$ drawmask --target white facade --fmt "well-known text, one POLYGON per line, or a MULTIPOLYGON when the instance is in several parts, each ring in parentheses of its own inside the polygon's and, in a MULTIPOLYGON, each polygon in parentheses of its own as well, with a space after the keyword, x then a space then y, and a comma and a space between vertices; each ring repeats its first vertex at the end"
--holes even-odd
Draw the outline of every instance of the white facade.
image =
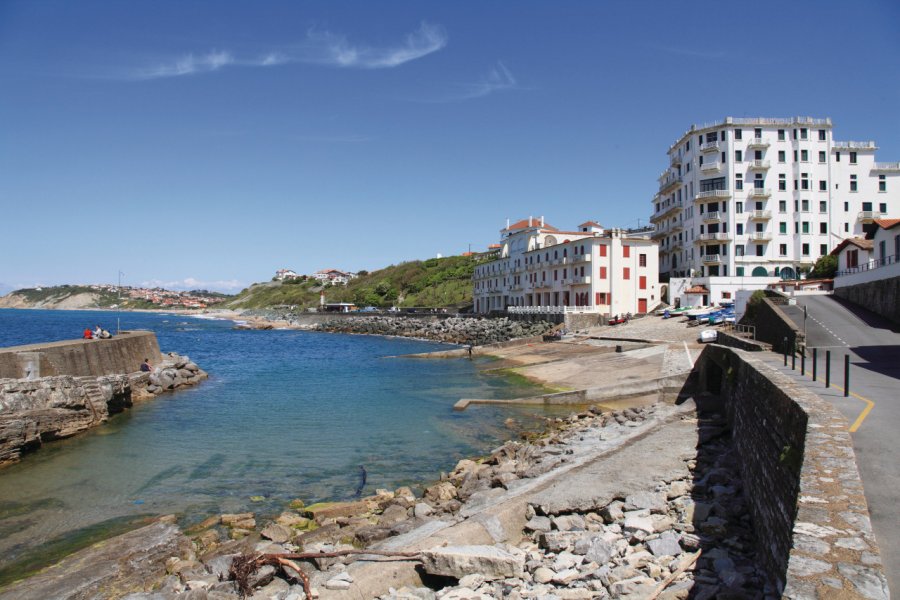
POLYGON ((875 163, 875 142, 834 142, 830 119, 790 118, 786 119, 747 119, 727 118, 721 122, 693 127, 668 149, 668 167, 659 178, 659 191, 653 199, 654 238, 660 242, 660 266, 662 278, 677 277, 742 279, 752 277, 793 279, 846 238, 862 234, 864 225, 881 216, 900 212, 900 163, 875 163))
POLYGON ((288 269, 280 269, 276 271, 275 279, 281 281, 288 279, 293 279, 302 277, 292 270, 288 269))
POLYGON ((473 278, 474 311, 484 314, 494 311, 508 310, 514 313, 588 312, 611 315, 630 313, 636 314, 651 311, 660 301, 658 278, 658 248, 646 232, 629 232, 617 229, 605 230, 597 223, 589 222, 580 225, 578 231, 561 231, 544 223, 543 219, 528 218, 501 230, 501 243, 492 250, 494 258, 477 266, 473 278))
POLYGON ((345 285, 356 276, 354 273, 345 272, 335 269, 325 269, 316 272, 311 276, 315 279, 324 283, 329 282, 335 285, 345 285))
MULTIPOLYGON (((900 276, 900 219, 878 219, 869 228, 865 241, 871 242, 871 249, 866 256, 867 260, 852 261, 848 266, 846 259, 842 262, 839 255, 839 262, 838 271, 834 280, 834 288, 860 284, 883 279, 887 279, 900 276)), ((842 249, 841 254, 846 254, 849 249, 842 249)))

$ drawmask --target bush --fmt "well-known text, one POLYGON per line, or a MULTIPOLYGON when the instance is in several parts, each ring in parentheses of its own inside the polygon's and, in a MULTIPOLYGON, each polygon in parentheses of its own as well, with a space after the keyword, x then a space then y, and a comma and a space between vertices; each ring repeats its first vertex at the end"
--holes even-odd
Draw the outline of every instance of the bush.
POLYGON ((814 278, 833 278, 837 272, 838 266, 838 260, 836 256, 830 255, 826 255, 819 258, 814 265, 809 275, 814 278))

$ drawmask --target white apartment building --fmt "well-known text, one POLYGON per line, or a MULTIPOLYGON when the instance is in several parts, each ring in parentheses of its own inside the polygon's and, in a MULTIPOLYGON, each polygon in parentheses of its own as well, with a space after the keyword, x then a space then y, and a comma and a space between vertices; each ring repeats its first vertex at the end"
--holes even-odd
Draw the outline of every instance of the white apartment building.
POLYGON ((562 231, 538 219, 530 217, 501 229, 500 243, 491 247, 492 258, 476 267, 473 277, 474 312, 485 314, 494 311, 507 310, 512 313, 544 313, 555 314, 571 312, 606 314, 645 313, 657 306, 660 300, 658 277, 658 246, 650 237, 648 230, 632 232, 616 229, 605 229, 593 220, 582 224, 574 231, 562 231))
POLYGON ((729 117, 720 122, 692 127, 668 149, 669 167, 659 176, 659 192, 654 196, 651 222, 657 227, 652 237, 660 243, 660 279, 673 279, 672 289, 699 285, 708 289, 710 302, 732 297, 738 287, 763 287, 768 282, 796 278, 821 256, 826 255, 845 238, 863 235, 863 226, 882 216, 900 214, 900 163, 876 163, 874 141, 846 142, 833 141, 831 120, 802 117, 786 119, 742 119, 729 117), (674 278, 688 279, 686 284, 675 285, 674 278))

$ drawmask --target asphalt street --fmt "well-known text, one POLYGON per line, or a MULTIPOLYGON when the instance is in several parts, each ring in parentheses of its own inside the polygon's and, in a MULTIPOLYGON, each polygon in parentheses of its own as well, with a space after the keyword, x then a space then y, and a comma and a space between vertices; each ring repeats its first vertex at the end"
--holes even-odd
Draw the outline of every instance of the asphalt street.
MULTIPOLYGON (((851 433, 873 525, 885 565, 885 572, 891 589, 900 592, 900 508, 897 497, 900 486, 900 452, 897 447, 900 433, 900 328, 864 309, 831 296, 797 296, 797 306, 783 306, 784 311, 802 330, 805 326, 808 347, 805 376, 800 374, 801 362, 797 357, 796 371, 790 372, 790 356, 787 370, 793 377, 804 380, 808 386, 834 405, 851 422, 851 433), (845 387, 844 370, 844 356, 850 356, 849 379, 849 396, 836 386, 845 387), (827 351, 831 354, 831 387, 826 389, 824 383, 827 351), (812 348, 817 354, 817 382, 812 382, 812 348)), ((783 366, 783 359, 769 355, 770 362, 783 366)))

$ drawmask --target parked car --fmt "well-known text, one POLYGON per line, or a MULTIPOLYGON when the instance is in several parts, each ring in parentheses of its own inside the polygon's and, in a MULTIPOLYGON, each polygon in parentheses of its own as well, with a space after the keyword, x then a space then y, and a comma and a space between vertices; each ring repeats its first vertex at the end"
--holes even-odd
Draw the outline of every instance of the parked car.
POLYGON ((380 310, 376 307, 372 306, 368 306, 361 308, 359 312, 370 313, 377 312, 380 310))

